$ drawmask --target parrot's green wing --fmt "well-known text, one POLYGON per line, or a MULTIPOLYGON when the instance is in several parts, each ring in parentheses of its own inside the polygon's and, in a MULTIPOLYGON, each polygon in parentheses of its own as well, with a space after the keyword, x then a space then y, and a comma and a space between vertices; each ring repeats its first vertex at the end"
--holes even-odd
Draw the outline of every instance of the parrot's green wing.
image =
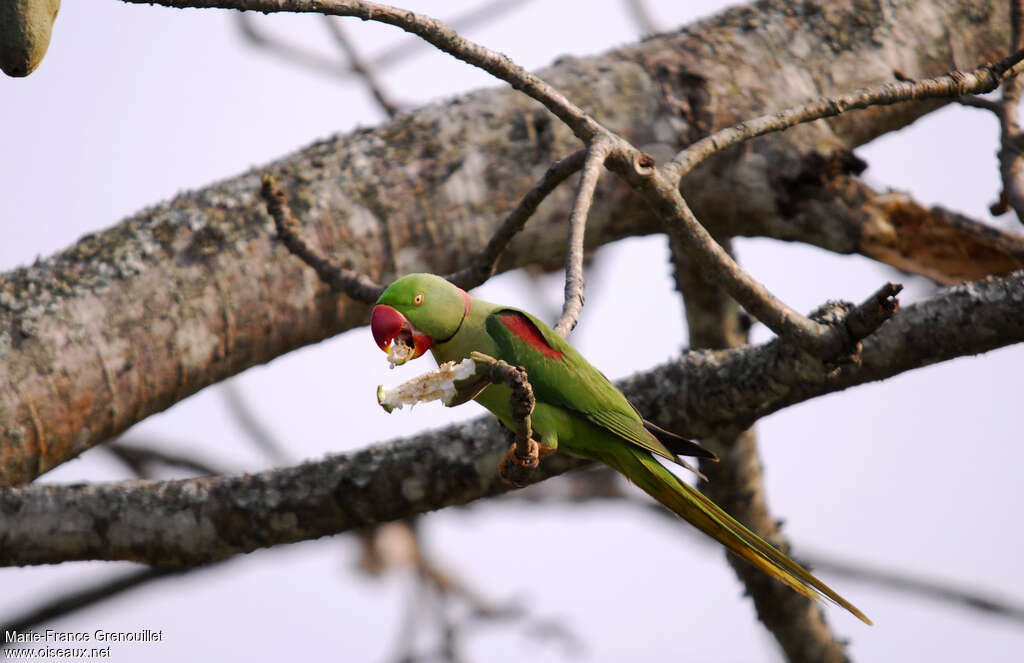
POLYGON ((609 431, 618 437, 674 462, 683 464, 675 454, 716 457, 699 445, 646 422, 625 397, 604 375, 590 364, 568 343, 541 321, 518 309, 503 308, 490 313, 485 322, 486 331, 501 351, 501 358, 511 364, 524 366, 535 396, 538 401, 580 414, 592 423, 609 431))

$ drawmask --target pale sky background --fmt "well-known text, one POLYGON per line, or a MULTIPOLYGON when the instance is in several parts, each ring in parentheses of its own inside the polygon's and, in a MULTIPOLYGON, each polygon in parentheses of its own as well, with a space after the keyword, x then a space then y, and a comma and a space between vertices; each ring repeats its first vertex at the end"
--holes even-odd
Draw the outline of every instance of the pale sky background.
MULTIPOLYGON (((294 66, 243 43, 231 14, 220 11, 182 11, 108 1, 64 2, 50 50, 39 70, 27 79, 0 78, 0 268, 6 270, 65 248, 85 233, 100 231, 142 208, 282 156, 325 136, 382 120, 363 88, 294 66)), ((1020 602, 1024 589, 1021 564, 1020 385, 1024 348, 1015 347, 922 370, 792 407, 759 423, 770 503, 797 549, 948 582, 1020 602)), ((625 504, 530 506, 511 501, 437 512, 422 519, 427 549, 440 564, 495 601, 517 600, 538 620, 555 619, 585 644, 574 659, 560 645, 535 638, 527 621, 474 627, 463 641, 467 661, 782 660, 720 552, 688 527, 625 504), (527 572, 507 573, 513 561, 527 572)), ((353 537, 343 536, 253 553, 211 570, 153 585, 48 625, 58 630, 164 630, 164 643, 113 646, 114 661, 330 660, 383 662, 393 660, 414 584, 409 573, 371 580, 354 569, 359 550, 353 537)), ((475 403, 449 411, 435 404, 387 415, 374 404, 375 385, 401 381, 430 368, 429 359, 392 373, 364 327, 244 373, 234 382, 296 460, 349 450, 482 413, 475 403)), ((672 287, 665 240, 652 237, 621 242, 600 252, 588 276, 587 304, 572 340, 591 361, 615 379, 669 360, 686 342, 680 302, 672 287)), ((830 621, 859 661, 1017 661, 1024 650, 1024 625, 823 573, 822 578, 874 618, 869 628, 837 608, 827 608, 830 621)), ((976 110, 950 108, 858 151, 870 164, 869 179, 984 219, 997 192, 996 121, 976 110)), ((534 70, 562 54, 587 55, 638 39, 622 0, 586 3, 549 3, 528 5, 466 35, 534 70)), ((765 240, 737 242, 741 263, 787 302, 804 312, 831 298, 862 299, 893 273, 865 259, 765 240)), ((136 426, 130 433, 240 472, 267 466, 224 412, 224 392, 217 385, 136 426)), ((0 621, 11 619, 39 601, 135 568, 121 563, 73 563, 55 567, 0 570, 0 621)), ((485 73, 427 50, 380 75, 394 97, 414 105, 495 83, 485 73)), ((542 294, 527 291, 523 277, 509 273, 480 288, 480 296, 544 313, 560 304, 561 276, 548 277, 542 294)), ((127 478, 123 468, 101 451, 93 451, 45 476, 46 482, 127 478)), ((262 28, 334 54, 318 17, 258 16, 262 28)), ((392 28, 350 20, 343 25, 368 57, 407 37, 392 28)), ((665 29, 719 9, 724 2, 649 3, 665 29)), ((466 3, 420 1, 403 5, 444 19, 466 3)), ((435 646, 437 631, 429 619, 418 631, 419 652, 435 646)), ((927 292, 912 280, 904 304, 927 292)), ((1021 231, 1007 216, 993 222, 1021 231)))

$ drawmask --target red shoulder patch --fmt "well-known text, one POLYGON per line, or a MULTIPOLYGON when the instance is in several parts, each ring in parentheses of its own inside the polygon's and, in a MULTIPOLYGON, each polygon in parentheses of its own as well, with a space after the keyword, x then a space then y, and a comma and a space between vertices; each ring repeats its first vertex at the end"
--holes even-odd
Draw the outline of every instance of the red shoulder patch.
POLYGON ((556 359, 562 358, 563 353, 549 345, 537 327, 528 317, 517 312, 509 311, 498 314, 505 326, 523 341, 546 357, 556 359))

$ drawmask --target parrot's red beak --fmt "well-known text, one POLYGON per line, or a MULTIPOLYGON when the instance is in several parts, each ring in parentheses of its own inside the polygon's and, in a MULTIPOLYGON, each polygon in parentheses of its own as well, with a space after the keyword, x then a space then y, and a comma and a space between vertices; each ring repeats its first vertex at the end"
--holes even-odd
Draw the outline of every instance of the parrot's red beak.
POLYGON ((420 332, 398 311, 390 306, 378 305, 372 310, 371 321, 371 331, 375 342, 384 352, 388 353, 393 342, 405 345, 413 349, 412 359, 419 357, 430 348, 433 342, 432 338, 420 332))

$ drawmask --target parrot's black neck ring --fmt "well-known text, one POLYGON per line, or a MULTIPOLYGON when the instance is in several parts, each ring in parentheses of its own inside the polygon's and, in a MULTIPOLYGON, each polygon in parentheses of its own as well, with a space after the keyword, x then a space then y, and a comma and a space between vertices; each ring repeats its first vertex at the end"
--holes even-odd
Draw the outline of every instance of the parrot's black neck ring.
POLYGON ((464 313, 459 323, 454 331, 447 338, 435 341, 437 343, 445 343, 451 340, 460 330, 470 311, 472 301, 470 296, 463 290, 459 289, 463 296, 464 300, 464 313))

